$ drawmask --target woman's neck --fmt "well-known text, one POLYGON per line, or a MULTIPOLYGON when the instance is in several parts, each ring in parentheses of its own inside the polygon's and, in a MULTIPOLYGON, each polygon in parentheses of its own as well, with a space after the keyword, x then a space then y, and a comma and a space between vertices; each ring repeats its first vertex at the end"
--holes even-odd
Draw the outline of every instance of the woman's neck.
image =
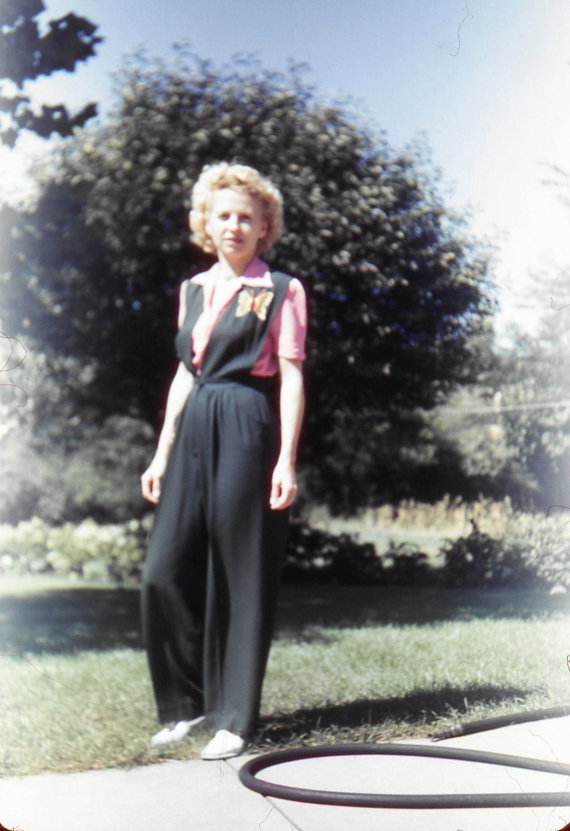
POLYGON ((243 276, 248 267, 253 260, 242 261, 241 259, 229 261, 226 257, 220 256, 218 260, 217 278, 221 280, 228 280, 243 276))

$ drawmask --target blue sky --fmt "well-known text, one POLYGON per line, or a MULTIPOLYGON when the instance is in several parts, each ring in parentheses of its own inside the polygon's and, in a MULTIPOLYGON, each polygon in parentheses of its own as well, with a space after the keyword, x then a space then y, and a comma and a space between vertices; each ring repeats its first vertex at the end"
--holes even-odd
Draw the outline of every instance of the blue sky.
MULTIPOLYGON (((391 144, 400 147, 424 132, 436 165, 443 170, 446 197, 455 208, 473 207, 473 227, 478 233, 496 236, 500 244, 498 267, 506 307, 515 314, 518 289, 527 271, 545 271, 553 261, 562 264, 570 259, 569 208, 563 207, 554 189, 542 185, 548 162, 570 171, 570 3, 566 0, 315 0, 243 0, 238 4, 220 0, 172 0, 157 4, 124 0, 45 0, 48 20, 72 10, 96 22, 104 39, 97 56, 72 75, 63 74, 35 85, 39 98, 66 101, 75 106, 96 98, 104 114, 112 104, 111 73, 121 65, 123 55, 143 45, 150 55, 170 55, 172 43, 186 39, 200 56, 221 64, 237 53, 255 54, 268 69, 285 70, 290 59, 310 64, 308 77, 327 100, 349 95, 359 101, 369 121, 385 131, 391 144)), ((536 302, 541 309, 549 307, 548 288, 536 302)), ((41 155, 41 147, 34 145, 33 152, 41 155)))
MULTIPOLYGON (((359 100, 396 143, 406 143, 418 130, 426 130, 432 142, 461 155, 461 138, 469 124, 477 133, 502 96, 512 94, 520 79, 520 69, 538 46, 544 17, 535 0, 503 0, 499 3, 458 0, 302 0, 230 3, 225 0, 175 0, 156 6, 130 0, 72 0, 72 8, 99 24, 104 39, 97 58, 85 65, 80 77, 62 75, 57 87, 65 86, 68 97, 87 99, 90 90, 104 103, 109 100, 109 74, 120 64, 123 53, 143 44, 150 54, 167 55, 173 42, 186 39, 198 54, 222 63, 237 53, 255 53, 268 68, 285 69, 289 59, 308 63, 320 92, 327 97, 347 94, 359 100)), ((63 14, 70 9, 69 0, 47 0, 49 17, 63 14)), ((562 4, 547 0, 541 9, 562 4)), ((44 86, 55 88, 51 79, 44 86)))

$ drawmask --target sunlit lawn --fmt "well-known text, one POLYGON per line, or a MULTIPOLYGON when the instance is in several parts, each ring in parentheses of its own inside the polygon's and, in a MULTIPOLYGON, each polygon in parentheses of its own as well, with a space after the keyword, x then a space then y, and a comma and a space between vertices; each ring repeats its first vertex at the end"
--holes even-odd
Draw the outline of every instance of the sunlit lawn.
MULTIPOLYGON (((426 735, 437 727, 503 713, 569 703, 570 677, 566 657, 570 650, 570 598, 539 594, 380 589, 376 587, 286 586, 282 592, 276 641, 272 649, 264 690, 261 725, 252 749, 343 741, 377 741, 426 735)), ((167 758, 192 758, 207 739, 201 735, 172 748, 150 749, 148 739, 155 728, 154 706, 138 625, 138 596, 136 591, 16 582, 0 585, 0 680, 2 693, 0 715, 0 773, 13 775, 50 770, 62 771, 146 763, 167 758)))

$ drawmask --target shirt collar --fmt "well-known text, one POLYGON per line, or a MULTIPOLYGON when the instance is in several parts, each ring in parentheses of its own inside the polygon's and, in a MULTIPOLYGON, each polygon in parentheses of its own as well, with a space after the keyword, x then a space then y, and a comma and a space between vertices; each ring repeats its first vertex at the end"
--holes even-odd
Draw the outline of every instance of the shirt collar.
MULTIPOLYGON (((264 261, 256 256, 248 265, 243 275, 237 278, 239 282, 239 288, 248 287, 272 288, 271 272, 269 267, 264 261)), ((219 263, 215 263, 208 271, 199 274, 192 278, 192 282, 203 286, 212 285, 215 281, 219 267, 219 263)))

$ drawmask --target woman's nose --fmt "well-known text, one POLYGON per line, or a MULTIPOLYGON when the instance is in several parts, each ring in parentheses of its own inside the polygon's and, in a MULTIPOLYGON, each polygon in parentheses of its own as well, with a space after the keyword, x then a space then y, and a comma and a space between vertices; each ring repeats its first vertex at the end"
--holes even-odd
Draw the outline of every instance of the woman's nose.
POLYGON ((239 224, 238 216, 236 214, 232 214, 229 219, 228 223, 230 228, 233 230, 238 228, 239 224))

